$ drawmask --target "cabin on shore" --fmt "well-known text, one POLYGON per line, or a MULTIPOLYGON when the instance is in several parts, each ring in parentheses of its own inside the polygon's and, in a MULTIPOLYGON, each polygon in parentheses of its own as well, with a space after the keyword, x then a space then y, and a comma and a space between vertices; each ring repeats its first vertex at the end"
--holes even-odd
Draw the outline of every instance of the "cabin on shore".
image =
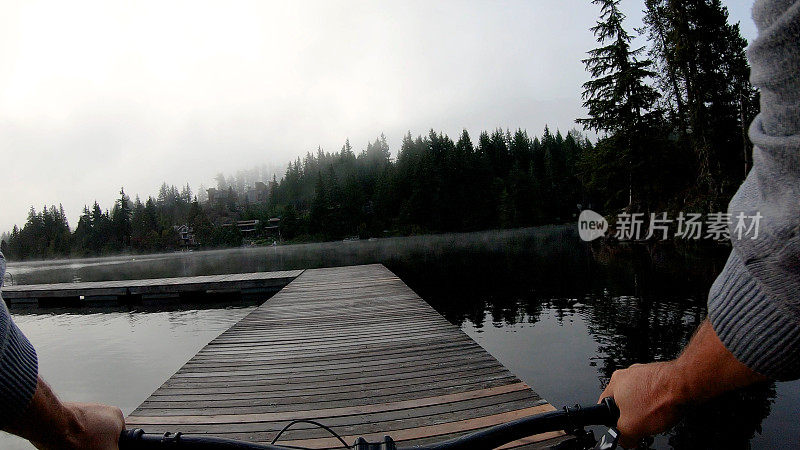
POLYGON ((266 237, 274 239, 276 241, 281 241, 281 237, 280 226, 281 218, 270 218, 266 226, 264 226, 264 232, 266 237))
POLYGON ((198 244, 195 236, 194 229, 187 224, 185 224, 178 226, 174 226, 174 229, 178 237, 178 243, 181 248, 189 248, 197 246, 198 244))
POLYGON ((245 238, 250 238, 250 239, 259 237, 262 233, 261 232, 261 221, 257 219, 252 220, 243 220, 221 224, 223 228, 228 227, 236 227, 241 234, 245 238))

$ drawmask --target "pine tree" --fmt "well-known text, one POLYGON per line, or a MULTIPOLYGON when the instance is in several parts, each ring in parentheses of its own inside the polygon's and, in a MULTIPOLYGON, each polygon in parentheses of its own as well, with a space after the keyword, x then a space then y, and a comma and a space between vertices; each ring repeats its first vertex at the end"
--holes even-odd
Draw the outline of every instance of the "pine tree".
POLYGON ((329 197, 327 187, 322 175, 321 172, 318 171, 315 188, 315 195, 311 204, 310 215, 310 231, 313 233, 324 234, 328 232, 328 227, 329 223, 328 218, 328 199, 329 197))
MULTIPOLYGON (((589 57, 583 61, 592 79, 584 84, 584 106, 588 109, 589 117, 577 120, 586 128, 605 133, 613 140, 616 151, 608 156, 614 159, 607 162, 608 167, 596 167, 595 170, 613 170, 614 176, 627 178, 629 207, 633 207, 635 194, 640 190, 638 185, 647 179, 645 163, 649 158, 644 138, 650 135, 657 116, 654 106, 659 97, 658 93, 647 81, 656 74, 651 69, 652 61, 638 59, 645 48, 631 49, 631 43, 633 38, 623 27, 625 16, 619 9, 620 0, 593 0, 593 4, 601 5, 601 19, 591 29, 601 46, 589 51, 589 57)), ((643 199, 637 198, 635 203, 643 203, 643 199)))
POLYGON ((121 247, 125 248, 130 246, 131 242, 132 227, 131 218, 132 214, 131 210, 130 199, 125 193, 123 188, 121 188, 120 197, 117 201, 112 212, 111 220, 113 225, 115 235, 117 242, 121 247))
POLYGON ((617 133, 631 133, 639 127, 646 113, 652 109, 659 95, 654 88, 647 83, 647 79, 656 75, 651 69, 652 61, 638 59, 645 48, 631 49, 630 45, 633 38, 623 27, 625 16, 619 9, 619 0, 593 0, 592 3, 601 5, 601 17, 597 24, 591 28, 601 46, 588 52, 589 57, 582 61, 593 79, 583 84, 584 106, 588 109, 590 117, 577 120, 587 128, 612 134, 617 133))

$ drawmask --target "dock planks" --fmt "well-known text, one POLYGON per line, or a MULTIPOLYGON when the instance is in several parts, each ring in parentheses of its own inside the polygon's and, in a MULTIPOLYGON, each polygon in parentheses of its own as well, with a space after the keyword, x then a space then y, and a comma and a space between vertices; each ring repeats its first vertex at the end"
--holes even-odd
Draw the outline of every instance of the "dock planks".
MULTIPOLYGON (((372 265, 324 269, 306 270, 280 292, 204 347, 146 400, 127 419, 128 428, 140 428, 153 433, 171 432, 199 433, 268 444, 291 419, 314 419, 331 427, 351 444, 359 435, 375 442, 390 434, 402 446, 436 442, 490 426, 555 409, 458 328, 448 322, 383 265, 372 265)), ((341 445, 322 429, 300 423, 283 435, 279 444, 329 449, 341 445)), ((546 448, 568 438, 559 432, 532 437, 509 446, 517 448, 546 448)))
POLYGON ((123 302, 129 300, 158 300, 179 298, 183 296, 217 294, 257 295, 267 292, 275 292, 285 286, 301 274, 302 270, 229 274, 187 277, 89 282, 5 286, 2 291, 2 297, 8 304, 35 303, 43 305, 66 300, 71 300, 80 303, 109 302, 107 301, 123 302))

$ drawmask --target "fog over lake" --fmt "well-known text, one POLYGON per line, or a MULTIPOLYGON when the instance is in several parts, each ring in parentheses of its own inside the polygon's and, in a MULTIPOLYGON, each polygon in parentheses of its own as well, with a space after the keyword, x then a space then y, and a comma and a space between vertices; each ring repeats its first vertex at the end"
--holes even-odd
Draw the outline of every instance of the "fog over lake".
MULTIPOLYGON (((674 358, 706 314, 705 299, 708 288, 724 262, 727 248, 697 254, 676 252, 668 248, 635 247, 622 252, 587 246, 579 240, 573 227, 554 226, 530 229, 197 252, 38 262, 12 263, 9 269, 17 283, 39 283, 178 276, 334 266, 382 262, 446 318, 457 325, 554 406, 595 402, 612 371, 633 363, 674 358)), ((100 401, 118 405, 128 414, 199 349, 246 314, 260 302, 233 302, 174 305, 170 307, 48 308, 13 307, 12 314, 39 350, 43 375, 66 400, 100 401)), ((800 381, 759 386, 721 398, 696 409, 672 431, 656 439, 656 448, 793 448, 799 443, 800 425, 796 419, 800 401, 800 381)), ((3 434, 0 443, 5 448, 31 448, 22 442, 3 434)))

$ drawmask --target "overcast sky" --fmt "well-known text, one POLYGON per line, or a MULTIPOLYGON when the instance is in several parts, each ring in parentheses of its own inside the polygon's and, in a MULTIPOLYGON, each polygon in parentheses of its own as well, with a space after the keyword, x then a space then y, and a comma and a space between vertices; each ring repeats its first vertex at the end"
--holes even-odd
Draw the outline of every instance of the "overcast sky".
MULTIPOLYGON (((588 0, 332 2, 144 1, 0 1, 0 232, 25 223, 28 207, 63 203, 73 229, 83 206, 97 200, 105 210, 111 207, 122 185, 129 194, 154 195, 162 181, 177 185, 211 186, 216 172, 230 173, 260 164, 282 164, 319 146, 328 151, 338 150, 348 136, 357 152, 383 131, 394 153, 407 130, 418 136, 431 128, 456 136, 464 127, 472 133, 495 128, 523 128, 538 136, 545 125, 567 131, 574 127, 574 119, 583 116, 579 94, 586 75, 580 60, 595 43, 588 29, 596 20, 598 11, 588 0)), ((748 40, 756 35, 749 16, 750 0, 726 1, 733 22, 741 22, 748 40)), ((631 27, 641 25, 642 0, 622 0, 631 27)))

